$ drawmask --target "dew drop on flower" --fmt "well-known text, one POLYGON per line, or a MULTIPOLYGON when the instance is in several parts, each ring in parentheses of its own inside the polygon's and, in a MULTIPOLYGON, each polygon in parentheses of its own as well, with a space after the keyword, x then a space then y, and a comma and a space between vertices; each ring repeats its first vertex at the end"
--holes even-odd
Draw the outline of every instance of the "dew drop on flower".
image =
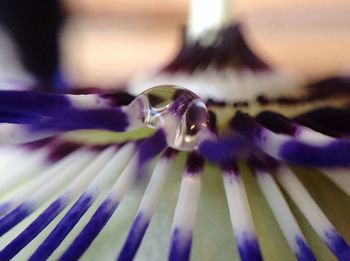
POLYGON ((173 85, 161 85, 149 89, 137 96, 135 100, 125 109, 130 119, 131 128, 138 128, 145 125, 151 128, 161 128, 165 130, 167 137, 167 142, 170 147, 180 150, 189 151, 196 149, 201 140, 210 138, 212 136, 208 126, 208 112, 205 103, 194 93, 184 88, 173 85))

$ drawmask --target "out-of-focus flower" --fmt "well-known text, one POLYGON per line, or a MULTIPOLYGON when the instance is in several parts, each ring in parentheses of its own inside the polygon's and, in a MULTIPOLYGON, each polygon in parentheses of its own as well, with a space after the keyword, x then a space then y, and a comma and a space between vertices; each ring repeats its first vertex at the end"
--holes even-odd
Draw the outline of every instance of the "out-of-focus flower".
POLYGON ((43 260, 50 258, 64 260, 86 259, 151 260, 188 260, 191 254, 192 260, 263 260, 292 260, 293 256, 299 260, 331 259, 350 260, 350 250, 346 240, 350 236, 344 221, 349 217, 349 186, 350 143, 347 138, 350 129, 349 118, 349 78, 337 77, 309 84, 301 83, 271 68, 251 51, 242 34, 240 24, 229 25, 219 17, 219 28, 202 36, 195 29, 184 42, 179 54, 157 74, 129 82, 127 92, 105 93, 101 91, 87 94, 60 94, 49 92, 7 90, 0 92, 0 153, 2 174, 0 178, 0 260, 18 259, 43 260))

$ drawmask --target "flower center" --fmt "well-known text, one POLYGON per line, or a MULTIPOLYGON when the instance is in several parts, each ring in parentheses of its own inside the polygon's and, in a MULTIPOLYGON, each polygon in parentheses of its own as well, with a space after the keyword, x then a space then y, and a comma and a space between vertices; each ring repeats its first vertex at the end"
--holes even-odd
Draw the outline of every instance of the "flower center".
POLYGON ((152 128, 162 128, 166 133, 168 146, 179 150, 188 151, 195 150, 200 142, 205 138, 212 136, 208 126, 208 112, 205 103, 194 93, 182 87, 171 85, 163 85, 151 88, 137 96, 131 104, 127 107, 126 111, 129 116, 131 127, 136 128, 145 125, 152 128))

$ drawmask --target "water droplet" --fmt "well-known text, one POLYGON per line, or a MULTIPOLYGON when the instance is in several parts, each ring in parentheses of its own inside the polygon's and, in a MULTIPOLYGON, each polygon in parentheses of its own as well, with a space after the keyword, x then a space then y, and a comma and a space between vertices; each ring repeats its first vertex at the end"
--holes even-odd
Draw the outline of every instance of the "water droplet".
POLYGON ((146 124, 150 128, 162 128, 166 131, 168 145, 173 148, 180 150, 188 151, 196 149, 201 140, 213 136, 208 127, 208 112, 205 104, 197 95, 190 91, 181 87, 172 85, 164 85, 151 88, 137 96, 132 103, 128 106, 126 110, 131 120, 132 128, 139 128, 146 124))

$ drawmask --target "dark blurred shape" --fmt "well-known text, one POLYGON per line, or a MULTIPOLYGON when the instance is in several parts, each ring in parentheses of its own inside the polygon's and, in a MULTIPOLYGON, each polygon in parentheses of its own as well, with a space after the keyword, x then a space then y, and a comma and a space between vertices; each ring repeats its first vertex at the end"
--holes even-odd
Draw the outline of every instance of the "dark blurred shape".
POLYGON ((200 38, 197 42, 188 42, 184 40, 181 48, 178 54, 172 62, 166 66, 163 70, 167 72, 175 72, 180 71, 189 72, 193 72, 198 69, 202 69, 203 70, 210 66, 220 69, 224 68, 243 69, 249 69, 255 71, 263 71, 270 70, 269 66, 251 50, 244 37, 242 31, 242 26, 239 22, 221 30, 216 37, 215 41, 209 45, 203 45, 200 38))
POLYGON ((0 0, 0 24, 6 28, 17 43, 24 66, 32 73, 41 80, 46 81, 51 81, 56 70, 59 58, 58 43, 58 34, 63 18, 63 9, 59 0, 0 0))
POLYGON ((324 79, 319 80, 311 83, 307 86, 310 92, 310 94, 308 98, 310 101, 315 100, 322 98, 328 98, 336 96, 340 97, 344 95, 349 95, 350 93, 350 76, 333 76, 335 77, 331 77, 324 79))

